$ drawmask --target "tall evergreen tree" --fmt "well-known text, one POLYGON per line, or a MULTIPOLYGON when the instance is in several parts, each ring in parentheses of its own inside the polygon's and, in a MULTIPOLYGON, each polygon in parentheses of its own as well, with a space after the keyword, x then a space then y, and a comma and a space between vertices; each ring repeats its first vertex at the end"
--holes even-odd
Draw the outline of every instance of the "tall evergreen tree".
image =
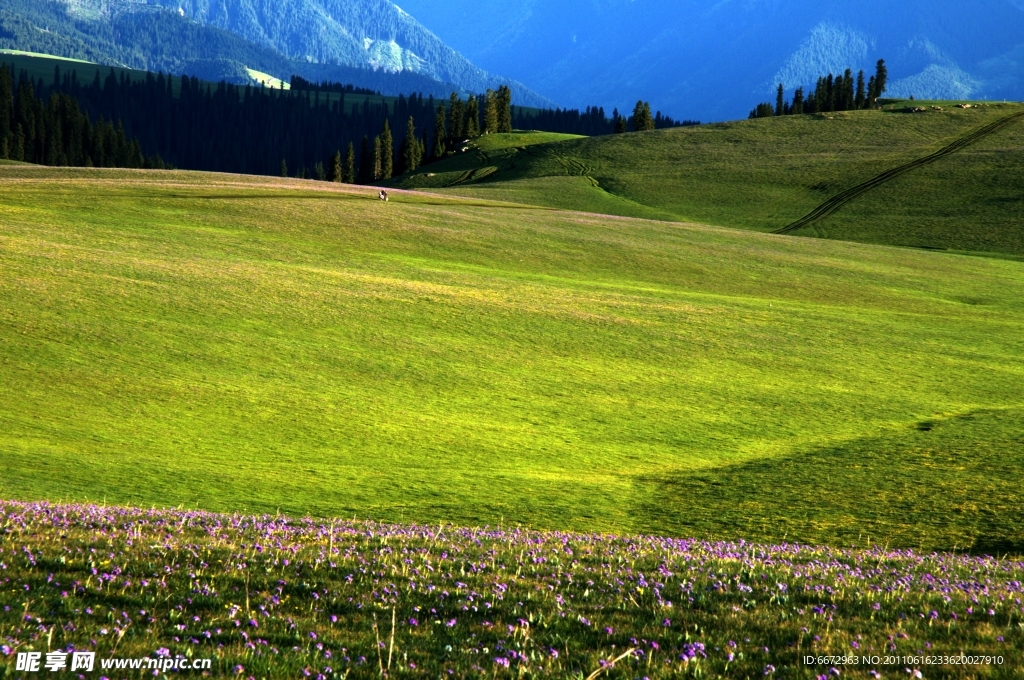
POLYGON ((379 135, 374 138, 374 147, 373 156, 374 160, 372 181, 376 181, 382 179, 383 157, 383 153, 381 139, 379 135))
POLYGON ((414 172, 419 166, 421 158, 420 143, 416 134, 414 118, 410 116, 407 122, 406 134, 401 146, 402 154, 401 163, 403 172, 406 173, 414 172))
POLYGON ((792 115, 800 115, 804 113, 804 91, 802 86, 795 91, 791 109, 792 115))
POLYGON ((613 130, 614 134, 625 134, 628 130, 627 121, 625 117, 620 114, 616 107, 613 111, 613 130))
POLYGON ((786 109, 784 93, 784 85, 780 82, 777 89, 775 112, 775 116, 782 116, 786 114, 785 108, 786 109))
POLYGON ((858 110, 866 108, 867 98, 865 87, 865 82, 864 71, 860 70, 858 74, 855 99, 855 108, 858 110))
POLYGON ((464 136, 468 138, 473 138, 479 136, 480 132, 480 119, 479 102, 475 96, 470 95, 465 106, 465 122, 463 130, 464 136))
POLYGON ((634 109, 633 118, 633 124, 634 130, 640 132, 654 130, 655 126, 649 103, 638 101, 634 109))
POLYGON ((286 159, 282 158, 280 168, 280 177, 288 177, 288 168, 287 164, 286 159))
POLYGON ((506 85, 502 85, 499 89, 497 94, 498 116, 498 133, 511 133, 513 129, 512 100, 512 96, 511 89, 506 85))
POLYGON ((446 152, 446 141, 448 137, 448 133, 446 127, 446 111, 443 104, 438 106, 435 119, 434 134, 434 146, 432 156, 433 159, 439 159, 444 157, 446 152))
POLYGON ((867 87, 867 99, 864 105, 868 108, 873 108, 875 105, 876 93, 876 81, 875 76, 872 75, 869 80, 867 87))
POLYGON ((876 65, 875 86, 876 91, 875 98, 879 98, 883 94, 884 94, 887 88, 888 74, 886 65, 884 59, 879 59, 876 65))
POLYGON ((337 183, 343 181, 343 174, 342 157, 339 149, 332 157, 328 170, 328 181, 337 183))
POLYGON ((385 117, 383 128, 380 139, 381 147, 381 179, 389 179, 393 176, 394 168, 394 143, 388 119, 385 117))
POLYGON ((484 95, 484 109, 482 134, 492 134, 497 132, 498 128, 498 103, 496 93, 489 88, 484 95))
POLYGON ((465 137, 465 115, 463 103, 456 93, 452 93, 449 111, 450 116, 448 128, 450 143, 453 148, 457 142, 465 137))
POLYGON ((356 179, 356 164, 354 143, 349 142, 342 168, 342 173, 341 182, 348 184, 354 184, 356 179))

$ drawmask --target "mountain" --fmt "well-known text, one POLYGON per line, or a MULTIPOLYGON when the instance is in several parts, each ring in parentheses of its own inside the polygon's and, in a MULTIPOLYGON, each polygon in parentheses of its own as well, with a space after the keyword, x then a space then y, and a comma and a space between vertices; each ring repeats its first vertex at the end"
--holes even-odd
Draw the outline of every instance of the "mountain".
POLYGON ((399 0, 405 9, 479 66, 504 73, 574 108, 594 104, 630 109, 640 97, 673 117, 718 120, 742 117, 759 101, 773 99, 778 82, 784 81, 790 91, 829 71, 872 68, 878 58, 886 58, 891 73, 890 95, 944 98, 1024 99, 1024 0, 902 0, 721 0, 712 3, 695 0, 507 0, 499 5, 475 0, 399 0))
POLYGON ((518 83, 486 73, 452 49, 399 8, 385 0, 0 0, 0 48, 39 52, 136 68, 239 82, 249 79, 248 68, 287 80, 294 73, 312 80, 337 80, 394 94, 415 91, 446 97, 451 91, 478 92, 507 83, 512 87, 516 103, 525 106, 550 106, 551 102, 518 83))

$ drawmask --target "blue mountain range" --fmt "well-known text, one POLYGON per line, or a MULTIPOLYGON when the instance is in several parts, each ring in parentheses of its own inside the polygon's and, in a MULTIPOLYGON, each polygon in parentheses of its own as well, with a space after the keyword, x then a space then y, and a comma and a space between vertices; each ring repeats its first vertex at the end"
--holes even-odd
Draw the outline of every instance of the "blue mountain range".
POLYGON ((850 68, 872 71, 878 58, 886 58, 890 73, 889 95, 928 98, 1024 99, 1024 0, 701 0, 501 0, 398 0, 402 8, 481 68, 514 78, 562 105, 578 107, 594 104, 630 109, 641 98, 673 117, 718 120, 744 116, 758 101, 773 99, 779 81, 789 90, 813 83, 817 76, 850 68))

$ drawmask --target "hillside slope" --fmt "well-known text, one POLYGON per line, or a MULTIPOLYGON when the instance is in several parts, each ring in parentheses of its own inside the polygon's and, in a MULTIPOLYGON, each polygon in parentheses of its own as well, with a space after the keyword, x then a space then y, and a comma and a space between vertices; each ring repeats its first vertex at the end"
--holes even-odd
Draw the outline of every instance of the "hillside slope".
POLYGON ((909 547, 1024 546, 1019 472, 1024 452, 1024 263, 576 213, 397 190, 382 204, 373 188, 226 175, 4 167, 0 173, 0 498, 56 498, 353 517, 616 531, 815 541, 849 545, 868 527, 874 541, 909 547))
MULTIPOLYGON (((430 188, 457 194, 620 215, 705 223, 762 231, 777 231, 803 216, 830 197, 894 167, 928 155, 990 123, 1024 110, 1020 105, 999 105, 966 109, 945 106, 943 110, 911 115, 895 110, 838 113, 825 116, 794 116, 635 134, 564 141, 552 144, 463 154, 422 169, 418 174, 396 180, 397 186, 430 188)), ((1024 254, 1024 202, 1015 183, 1024 171, 1024 121, 1019 121, 923 169, 912 170, 881 190, 861 196, 835 214, 800 233, 898 245, 1024 254)))

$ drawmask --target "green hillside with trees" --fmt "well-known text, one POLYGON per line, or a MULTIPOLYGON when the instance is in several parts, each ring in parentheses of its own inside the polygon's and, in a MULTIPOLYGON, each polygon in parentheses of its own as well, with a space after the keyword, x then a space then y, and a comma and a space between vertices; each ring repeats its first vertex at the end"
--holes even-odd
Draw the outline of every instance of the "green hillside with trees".
MULTIPOLYGON (((889 102, 881 109, 776 116, 718 124, 562 141, 550 144, 496 149, 479 148, 396 180, 394 186, 617 215, 694 222, 768 232, 784 229, 835 195, 895 168, 928 156, 996 122, 1024 111, 1020 104, 889 102)), ((1024 255, 1024 201, 1016 184, 1024 172, 1024 121, 1016 121, 928 165, 913 170, 855 199, 836 213, 797 233, 907 246, 1024 255)))

